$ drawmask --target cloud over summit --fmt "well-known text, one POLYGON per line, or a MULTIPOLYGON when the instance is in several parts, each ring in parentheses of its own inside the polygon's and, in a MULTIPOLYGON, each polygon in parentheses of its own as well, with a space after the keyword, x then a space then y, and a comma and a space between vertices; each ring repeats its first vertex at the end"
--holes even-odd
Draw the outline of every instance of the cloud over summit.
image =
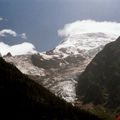
POLYGON ((120 23, 107 21, 102 21, 102 22, 91 20, 83 20, 81 21, 76 21, 72 23, 66 24, 63 28, 58 30, 58 35, 62 38, 62 42, 57 46, 55 52, 61 54, 66 54, 63 56, 66 56, 68 54, 78 54, 82 52, 82 55, 87 56, 95 55, 100 49, 101 51, 103 47, 107 44, 111 42, 116 40, 120 35, 120 23), (64 47, 66 51, 65 52, 61 49, 64 49, 64 47))
MULTIPOLYGON (((64 27, 63 28, 58 30, 58 35, 64 39, 62 40, 68 40, 69 42, 66 42, 65 45, 68 46, 68 43, 72 46, 76 40, 80 40, 81 45, 81 49, 82 47, 85 48, 85 47, 88 48, 92 46, 92 45, 95 46, 95 45, 98 46, 104 44, 102 43, 106 44, 116 39, 120 34, 120 23, 107 21, 103 21, 87 20, 80 20, 64 25, 64 27), (84 40, 83 38, 79 38, 77 37, 81 37, 82 34, 88 34, 86 33, 99 33, 99 36, 97 35, 98 40, 96 42, 96 38, 95 34, 89 34, 95 36, 91 38, 93 39, 90 39, 90 36, 84 36, 84 40), (100 33, 104 33, 104 34, 101 34, 100 33), (106 36, 104 36, 105 33, 105 35, 108 35, 106 36), (107 37, 107 39, 105 38, 107 37), (102 36, 104 37, 101 37, 102 36), (104 41, 101 41, 102 40, 104 41)), ((6 53, 11 52, 12 55, 18 55, 31 53, 35 53, 37 52, 34 45, 31 43, 26 42, 19 44, 11 46, 4 43, 5 42, 0 42, 0 53, 3 55, 8 54, 6 53)), ((22 39, 27 39, 26 33, 23 33, 19 34, 15 31, 11 29, 4 29, 0 31, 0 37, 4 37, 8 35, 10 35, 14 37, 20 37, 22 39)))
POLYGON ((91 20, 83 20, 81 21, 76 21, 72 23, 66 24, 63 29, 59 29, 58 31, 58 35, 62 37, 66 37, 77 34, 90 33, 97 33, 99 32, 109 34, 114 34, 119 36, 120 34, 120 23, 107 21, 102 21, 102 22, 91 20))

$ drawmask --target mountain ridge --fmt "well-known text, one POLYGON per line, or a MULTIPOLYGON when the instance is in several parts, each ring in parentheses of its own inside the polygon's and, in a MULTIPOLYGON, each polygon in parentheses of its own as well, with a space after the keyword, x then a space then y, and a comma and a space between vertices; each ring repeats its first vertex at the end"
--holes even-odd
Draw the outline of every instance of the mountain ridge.
POLYGON ((40 53, 28 55, 14 56, 9 57, 9 56, 4 57, 5 60, 13 64, 21 71, 25 74, 29 75, 29 77, 33 79, 37 82, 45 87, 54 93, 54 94, 59 96, 66 100, 66 101, 74 103, 75 100, 77 99, 76 96, 75 88, 78 80, 78 75, 82 73, 85 69, 86 67, 96 54, 102 49, 103 49, 104 45, 116 39, 116 36, 111 34, 99 33, 89 33, 85 34, 79 34, 68 37, 71 39, 66 39, 61 42, 57 47, 52 50, 40 53))

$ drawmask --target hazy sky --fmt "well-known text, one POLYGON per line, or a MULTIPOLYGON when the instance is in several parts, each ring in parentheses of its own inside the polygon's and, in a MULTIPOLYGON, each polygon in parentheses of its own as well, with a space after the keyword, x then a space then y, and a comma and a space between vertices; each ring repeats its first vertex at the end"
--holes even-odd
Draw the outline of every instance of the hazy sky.
POLYGON ((53 48, 60 42, 61 38, 58 37, 58 35, 57 31, 62 28, 63 28, 65 24, 73 22, 79 20, 83 20, 90 19, 100 21, 111 21, 120 22, 120 9, 119 11, 120 0, 0 0, 0 34, 4 34, 2 33, 7 31, 1 31, 4 29, 10 29, 14 31, 18 34, 17 37, 8 36, 6 37, 0 37, 0 41, 2 41, 5 43, 10 45, 19 44, 23 42, 29 42, 35 45, 36 49, 40 51, 48 50, 53 48))

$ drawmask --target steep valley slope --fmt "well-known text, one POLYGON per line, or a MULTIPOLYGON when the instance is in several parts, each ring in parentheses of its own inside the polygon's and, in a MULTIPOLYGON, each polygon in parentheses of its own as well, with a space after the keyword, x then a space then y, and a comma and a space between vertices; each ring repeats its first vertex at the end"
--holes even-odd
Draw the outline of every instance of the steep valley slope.
POLYGON ((120 36, 117 40, 106 45, 102 51, 98 53, 95 57, 90 63, 85 70, 79 77, 78 85, 77 86, 77 94, 79 97, 79 99, 85 103, 92 103, 96 105, 101 105, 107 108, 112 111, 120 113, 120 36))
POLYGON ((74 107, 69 103, 66 102, 53 94, 43 87, 27 77, 27 76, 23 74, 14 66, 8 63, 6 63, 0 56, 0 117, 3 119, 11 119, 20 120, 24 119, 35 120, 39 119, 42 120, 82 120, 80 119, 89 120, 103 120, 98 117, 88 112, 81 110, 78 108, 74 107))

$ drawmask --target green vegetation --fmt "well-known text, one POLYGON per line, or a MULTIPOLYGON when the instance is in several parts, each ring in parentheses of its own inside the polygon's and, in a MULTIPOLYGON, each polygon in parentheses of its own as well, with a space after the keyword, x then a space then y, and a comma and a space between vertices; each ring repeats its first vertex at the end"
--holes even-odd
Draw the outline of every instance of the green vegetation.
POLYGON ((94 107, 95 108, 90 111, 90 112, 96 115, 101 117, 102 119, 109 120, 116 120, 114 113, 110 114, 112 113, 107 109, 100 105, 98 105, 94 107))

